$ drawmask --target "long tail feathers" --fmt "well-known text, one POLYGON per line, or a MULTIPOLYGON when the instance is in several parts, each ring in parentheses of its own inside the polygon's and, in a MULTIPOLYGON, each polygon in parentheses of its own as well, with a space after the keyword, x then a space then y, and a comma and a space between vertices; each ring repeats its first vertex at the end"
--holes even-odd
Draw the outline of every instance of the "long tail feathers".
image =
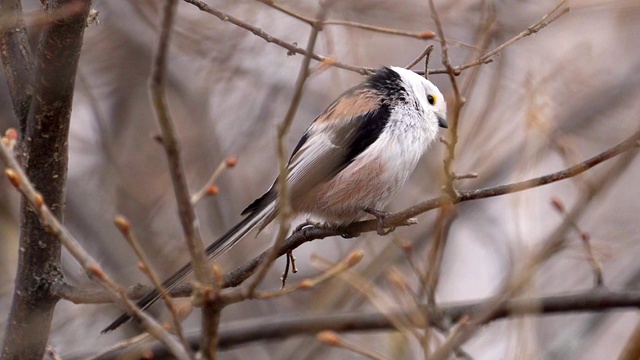
MULTIPOLYGON (((225 253, 266 218, 265 223, 273 219, 273 210, 275 205, 272 202, 263 209, 250 214, 207 247, 205 251, 208 260, 214 259, 225 253)), ((163 286, 168 292, 182 282, 192 271, 192 264, 188 263, 181 268, 169 278, 163 282, 163 286)), ((141 310, 145 310, 151 306, 154 302, 161 298, 161 293, 157 290, 153 290, 138 301, 137 305, 141 310)), ((123 314, 100 332, 105 333, 111 332, 123 324, 129 321, 132 317, 127 314, 123 314)), ((266 223, 260 227, 261 230, 266 223)))

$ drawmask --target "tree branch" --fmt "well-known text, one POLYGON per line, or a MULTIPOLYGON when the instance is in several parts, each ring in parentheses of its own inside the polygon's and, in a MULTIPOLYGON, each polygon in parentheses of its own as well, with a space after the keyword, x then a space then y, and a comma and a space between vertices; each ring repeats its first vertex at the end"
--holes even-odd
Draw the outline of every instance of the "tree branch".
POLYGON ((33 57, 28 39, 28 35, 22 15, 22 8, 19 0, 0 0, 0 14, 2 15, 0 23, 0 58, 3 63, 8 85, 13 104, 15 114, 20 124, 20 133, 24 134, 26 128, 27 116, 30 107, 33 81, 32 83, 34 64, 33 57))
MULTIPOLYGON (((340 332, 359 332, 389 330, 394 328, 390 318, 399 317, 411 319, 414 313, 400 310, 390 310, 387 314, 375 311, 316 315, 307 315, 301 314, 284 318, 280 316, 235 322, 221 326, 219 347, 229 348, 251 342, 286 338, 291 336, 312 335, 325 330, 340 332)), ((533 298, 509 300, 502 304, 489 321, 493 321, 531 315, 558 315, 579 312, 598 312, 640 307, 640 292, 620 292, 605 290, 589 290, 579 293, 533 298)), ((482 310, 490 298, 481 301, 460 305, 443 305, 440 309, 443 317, 454 322, 482 310)), ((160 343, 150 348, 154 358, 167 355, 160 343)), ((103 360, 121 357, 126 350, 112 354, 103 360)), ((194 347, 198 344, 197 336, 193 336, 188 340, 194 347)), ((418 328, 424 324, 415 324, 418 328)), ((427 309, 426 303, 422 308, 427 309)))
MULTIPOLYGON (((49 5, 50 12, 72 4, 80 9, 63 18, 52 19, 44 28, 37 54, 34 83, 30 82, 31 62, 23 24, 19 19, 15 21, 19 28, 12 34, 4 33, 2 46, 12 46, 12 54, 3 60, 10 70, 9 80, 16 113, 22 122, 20 151, 27 176, 42 195, 44 201, 51 205, 52 213, 59 219, 63 218, 68 157, 68 134, 77 66, 91 0, 50 0, 49 5), (27 115, 26 109, 29 105, 29 89, 33 85, 34 96, 27 115)), ((23 197, 21 213, 20 249, 14 293, 2 350, 2 359, 39 359, 43 357, 49 334, 52 316, 58 298, 50 292, 51 284, 62 280, 60 269, 61 246, 57 239, 41 225, 37 215, 23 197)), ((19 8, 14 1, 14 14, 19 17, 19 8)), ((3 1, 3 7, 10 3, 3 1)))
MULTIPOLYGON (((197 286, 210 289, 214 284, 213 277, 207 263, 203 242, 194 208, 191 199, 181 159, 181 151, 173 121, 170 114, 166 99, 165 88, 165 80, 170 39, 171 32, 178 4, 177 0, 166 0, 163 13, 158 49, 154 61, 150 87, 153 103, 162 133, 162 142, 165 150, 178 209, 179 218, 193 267, 197 286)), ((211 335, 217 327, 216 316, 205 316, 219 309, 218 305, 210 301, 203 301, 202 327, 203 331, 201 342, 205 359, 215 359, 215 336, 211 335)))

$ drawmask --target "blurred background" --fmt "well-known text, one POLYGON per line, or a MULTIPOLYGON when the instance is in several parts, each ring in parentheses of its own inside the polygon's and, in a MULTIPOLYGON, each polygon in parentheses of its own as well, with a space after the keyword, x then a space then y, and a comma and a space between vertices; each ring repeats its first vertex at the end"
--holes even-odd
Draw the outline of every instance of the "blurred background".
MULTIPOLYGON (((493 63, 464 71, 458 78, 467 101, 461 113, 454 171, 459 174, 478 173, 478 178, 459 181, 459 188, 474 189, 528 179, 568 167, 613 146, 640 126, 640 3, 636 0, 569 0, 570 12, 538 33, 516 43, 493 58, 493 63)), ((159 132, 148 91, 150 69, 157 45, 163 1, 95 1, 100 23, 87 27, 76 86, 70 138, 70 159, 65 220, 71 231, 110 274, 125 285, 148 282, 136 267, 136 258, 111 222, 117 213, 126 216, 162 278, 168 276, 187 260, 164 152, 154 138, 159 132)), ((221 176, 218 195, 199 202, 197 211, 204 238, 210 242, 239 220, 242 209, 269 188, 276 175, 276 124, 283 119, 289 104, 302 57, 198 10, 191 4, 180 2, 169 55, 168 100, 183 149, 182 155, 191 192, 201 188, 219 163, 231 154, 239 157, 238 165, 221 176)), ((618 174, 610 170, 616 159, 574 179, 515 194, 459 204, 445 253, 437 299, 442 303, 473 301, 492 295, 512 269, 562 221, 563 216, 553 209, 550 199, 557 198, 570 208, 595 179, 610 173, 608 184, 586 208, 577 225, 591 236, 597 259, 603 263, 605 284, 612 289, 637 289, 640 285, 639 163, 635 161, 618 174)), ((636 310, 606 313, 536 316, 493 322, 462 347, 476 359, 605 359, 617 356, 640 317, 636 310)), ((389 274, 401 274, 417 293, 419 285, 397 240, 412 244, 414 261, 424 267, 437 210, 418 216, 419 225, 402 228, 383 238, 368 233, 356 239, 330 238, 306 244, 295 252, 300 272, 289 276, 290 284, 320 272, 309 259, 314 254, 336 262, 356 248, 365 251, 365 260, 354 269, 397 305, 407 302, 389 286, 389 274)), ((546 0, 436 0, 454 66, 468 63, 534 24, 558 2, 546 0)), ((315 52, 356 66, 407 65, 431 43, 435 44, 430 67, 441 68, 439 43, 328 24, 321 33, 315 52)), ((343 281, 335 279, 313 290, 269 301, 249 301, 224 309, 224 323, 275 315, 285 318, 300 315, 376 309, 368 299, 343 281)), ((113 305, 76 305, 61 300, 56 311, 50 343, 62 355, 94 353, 139 331, 133 324, 107 335, 98 334, 120 311, 113 305)), ((416 32, 436 29, 426 1, 402 0, 336 0, 327 17, 416 32)), ((544 264, 523 296, 537 296, 587 290, 594 282, 578 233, 567 233, 568 247, 544 264)), ((357 73, 312 63, 312 73, 288 139, 291 150, 307 126, 339 94, 364 79, 357 73)), ((207 3, 288 42, 305 48, 310 26, 257 1, 211 0, 207 3)), ((8 314, 17 259, 19 198, 3 176, 0 180, 0 314, 8 314)), ((320 345, 314 338, 299 336, 280 341, 254 343, 223 352, 222 359, 305 359, 354 358, 358 355, 320 345)), ((388 209, 395 212, 441 194, 445 146, 440 142, 429 149, 408 184, 388 209)), ((344 336, 396 359, 412 359, 422 354, 418 343, 391 332, 352 333, 344 336)), ((267 248, 275 233, 268 231, 257 237, 250 235, 219 262, 226 270, 242 263, 267 248)), ((17 126, 4 78, 0 80, 0 129, 17 126)), ((77 286, 95 287, 66 253, 63 270, 68 281, 77 286)), ((312 19, 318 12, 318 2, 281 0, 276 3, 312 19)), ((283 264, 279 261, 260 288, 278 289, 283 264)), ((452 103, 452 88, 447 75, 432 75, 431 79, 452 103)), ((185 323, 185 328, 196 331, 199 325, 196 310, 185 323)), ((41 7, 38 1, 24 1, 27 16, 41 7)), ((167 319, 160 306, 152 312, 167 319)), ((0 329, 4 330, 5 316, 0 316, 0 329)))

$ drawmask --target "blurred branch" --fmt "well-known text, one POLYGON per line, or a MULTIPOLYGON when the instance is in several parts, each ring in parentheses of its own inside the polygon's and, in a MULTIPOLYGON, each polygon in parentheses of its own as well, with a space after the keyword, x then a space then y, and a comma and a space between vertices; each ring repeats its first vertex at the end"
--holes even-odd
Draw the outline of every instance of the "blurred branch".
POLYGON ((393 35, 408 37, 417 39, 426 40, 433 39, 435 36, 435 32, 428 30, 421 32, 412 32, 376 26, 360 23, 350 21, 338 20, 327 20, 322 22, 322 25, 338 25, 345 26, 362 29, 374 32, 383 33, 393 35))
POLYGON ((192 195, 190 200, 193 207, 206 195, 216 195, 218 191, 217 185, 215 187, 215 182, 218 178, 226 169, 235 167, 238 161, 238 157, 234 155, 230 155, 223 160, 215 170, 210 177, 203 187, 193 195, 192 195))
MULTIPOLYGON (((298 314, 286 317, 276 316, 268 318, 240 321, 221 326, 219 348, 229 348, 251 342, 278 339, 306 334, 313 335, 326 330, 341 332, 372 331, 388 330, 394 328, 387 312, 369 311, 371 312, 359 312, 316 315, 298 314)), ((610 310, 632 309, 640 306, 640 291, 632 292, 620 292, 605 290, 590 290, 579 293, 533 298, 509 300, 502 304, 488 321, 493 321, 523 316, 552 315, 563 315, 578 312, 600 312, 610 310)), ((442 317, 455 322, 466 316, 479 312, 490 298, 471 303, 460 305, 444 305, 440 308, 442 317)), ((154 358, 163 356, 167 353, 159 343, 151 348, 154 358)), ((413 313, 402 311, 391 311, 392 316, 411 318, 413 313)), ((190 336, 190 344, 197 346, 197 336, 190 336)), ((105 359, 117 358, 123 353, 115 353, 105 359)))
POLYGON ((558 12, 558 11, 568 0, 562 0, 555 5, 552 9, 541 18, 541 20, 530 26, 528 28, 509 40, 480 57, 477 61, 485 61, 497 54, 507 47, 523 38, 534 34, 541 30, 556 20, 570 11, 570 8, 565 8, 558 12))
POLYGON ((106 358, 112 354, 127 348, 133 345, 139 344, 143 341, 148 339, 150 335, 148 333, 144 333, 127 339, 117 343, 99 353, 86 358, 85 360, 98 360, 106 358))
POLYGON ((617 145, 597 155, 567 169, 539 177, 524 181, 515 183, 488 188, 475 190, 461 191, 461 201, 474 200, 488 197, 492 197, 517 192, 552 183, 576 176, 608 160, 625 152, 638 148, 640 139, 640 131, 637 131, 625 140, 617 145))
MULTIPOLYGON (((319 25, 323 26, 328 25, 332 25, 363 29, 364 30, 391 35, 412 38, 420 40, 426 40, 439 39, 434 32, 430 30, 426 30, 421 32, 415 32, 383 27, 350 21, 340 20, 335 20, 331 19, 320 22, 285 8, 270 0, 256 0, 265 4, 294 18, 313 26, 319 25)), ((447 41, 458 46, 474 49, 476 49, 474 46, 461 42, 449 39, 447 41)))
POLYGON ((313 53, 310 53, 306 50, 272 35, 267 33, 261 29, 210 6, 199 0, 184 0, 184 1, 193 5, 203 11, 215 16, 221 20, 232 24, 249 31, 269 43, 273 43, 288 50, 290 53, 299 54, 310 57, 314 60, 339 68, 356 72, 365 75, 373 73, 375 69, 350 65, 339 62, 331 58, 313 53))
POLYGON ((439 283, 440 273, 442 261, 444 257, 444 251, 451 227, 453 222, 457 216, 457 212, 454 206, 449 205, 441 208, 436 221, 435 230, 435 238, 430 247, 426 263, 426 269, 422 275, 421 283, 426 285, 420 289, 419 295, 421 299, 423 294, 426 291, 427 299, 427 303, 435 307, 436 305, 435 296, 437 287, 439 283))
POLYGON ((617 360, 635 360, 640 359, 640 323, 638 323, 617 360))
POLYGON ((488 52, 473 61, 463 65, 453 67, 450 69, 446 68, 444 69, 430 70, 429 74, 447 74, 451 69, 455 75, 459 75, 464 70, 477 66, 490 63, 493 61, 491 58, 501 52, 509 46, 522 39, 538 32, 570 11, 570 9, 566 8, 557 13, 555 12, 568 0, 562 0, 549 12, 543 16, 541 20, 527 28, 527 29, 488 52))
POLYGON ((426 40, 434 38, 435 34, 431 31, 415 32, 406 31, 382 27, 361 23, 349 21, 328 19, 329 20, 313 19, 300 14, 281 6, 272 0, 256 0, 287 15, 313 26, 336 25, 362 29, 370 31, 419 39, 426 40))
MULTIPOLYGON (((346 271, 340 274, 339 278, 352 288, 358 292, 371 304, 380 312, 386 314, 394 330, 398 331, 406 338, 420 338, 420 334, 412 323, 412 320, 406 316, 396 316, 386 310, 393 308, 397 304, 396 299, 392 298, 390 293, 385 292, 370 280, 354 271, 346 271)), ((316 255, 313 260, 316 267, 320 265, 324 267, 330 266, 332 263, 316 255)), ((408 312, 416 310, 416 307, 406 308, 403 308, 408 312)))
POLYGON ((250 294, 242 289, 233 289, 222 294, 225 300, 225 305, 236 303, 249 299, 270 299, 280 297, 301 290, 310 290, 352 268, 362 261, 364 254, 362 251, 353 251, 340 261, 334 264, 319 274, 310 278, 306 278, 294 285, 290 286, 283 286, 281 289, 273 291, 255 291, 250 294))
POLYGON ((336 333, 332 331, 322 331, 316 335, 316 339, 325 345, 332 346, 345 349, 359 355, 375 360, 388 360, 384 355, 370 349, 370 348, 359 345, 354 342, 349 341, 341 337, 336 333))
MULTIPOLYGON (((618 159, 607 173, 602 175, 589 188, 584 191, 560 224, 525 261, 519 261, 513 274, 496 292, 496 296, 485 304, 485 308, 473 315, 455 335, 448 338, 432 355, 432 360, 444 360, 448 358, 450 353, 473 336, 478 329, 492 319, 493 313, 499 310, 502 303, 518 295, 531 281, 538 268, 558 252, 563 249, 566 243, 566 233, 587 209, 590 202, 625 171, 635 158, 636 153, 627 153, 618 159)), ((634 144, 638 146, 638 139, 634 144)))
POLYGON ((318 23, 315 20, 295 12, 279 5, 273 0, 256 0, 285 14, 308 24, 314 26, 318 23))
POLYGON ((0 0, 0 14, 2 21, 0 21, 0 58, 2 61, 9 91, 13 102, 14 112, 20 124, 20 134, 23 135, 25 131, 28 112, 30 107, 33 81, 34 62, 22 13, 22 8, 20 0, 0 0))
MULTIPOLYGON (((582 243, 586 252, 587 260, 592 270, 594 281, 594 287, 604 286, 604 278, 601 263, 596 258, 591 243, 591 236, 588 232, 581 229, 577 222, 570 222, 570 224, 579 235, 582 243)), ((551 202, 554 207, 562 216, 566 217, 568 214, 566 211, 565 207, 561 200, 557 198, 552 198, 551 202)))
MULTIPOLYGON (((259 28, 208 5, 200 0, 183 0, 193 5, 202 11, 206 12, 218 18, 222 21, 227 22, 244 29, 263 39, 269 43, 273 43, 287 50, 292 54, 299 54, 310 57, 312 59, 334 67, 356 72, 362 75, 367 75, 373 73, 376 69, 364 67, 360 67, 343 63, 329 57, 310 52, 292 43, 290 43, 270 34, 259 28)), ((455 75, 459 75, 463 70, 492 62, 492 57, 514 43, 527 36, 534 34, 568 12, 569 8, 563 9, 560 13, 550 16, 567 1, 563 0, 550 12, 538 22, 528 28, 516 36, 475 60, 469 63, 451 68, 429 70, 429 74, 447 74, 451 69, 455 75)), ((270 6, 275 5, 278 10, 283 11, 289 15, 311 25, 316 24, 313 20, 287 10, 286 11, 281 7, 268 0, 257 0, 270 6)), ((418 37, 423 38, 431 36, 432 32, 427 31, 418 37)), ((372 26, 363 24, 357 24, 362 28, 372 26)), ((383 28, 377 28, 377 30, 367 29, 372 31, 387 32, 385 31, 378 31, 383 28)), ((346 25, 350 22, 340 22, 341 25, 346 25)), ((424 71, 415 71, 421 75, 424 71)), ((330 22, 337 24, 337 21, 330 22)))

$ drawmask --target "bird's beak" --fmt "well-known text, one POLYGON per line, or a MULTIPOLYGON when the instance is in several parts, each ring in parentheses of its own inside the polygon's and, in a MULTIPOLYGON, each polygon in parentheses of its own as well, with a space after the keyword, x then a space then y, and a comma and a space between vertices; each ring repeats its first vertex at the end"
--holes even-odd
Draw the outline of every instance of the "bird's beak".
POLYGON ((438 121, 438 125, 442 128, 448 128, 448 124, 446 120, 445 116, 438 114, 436 114, 438 121))

